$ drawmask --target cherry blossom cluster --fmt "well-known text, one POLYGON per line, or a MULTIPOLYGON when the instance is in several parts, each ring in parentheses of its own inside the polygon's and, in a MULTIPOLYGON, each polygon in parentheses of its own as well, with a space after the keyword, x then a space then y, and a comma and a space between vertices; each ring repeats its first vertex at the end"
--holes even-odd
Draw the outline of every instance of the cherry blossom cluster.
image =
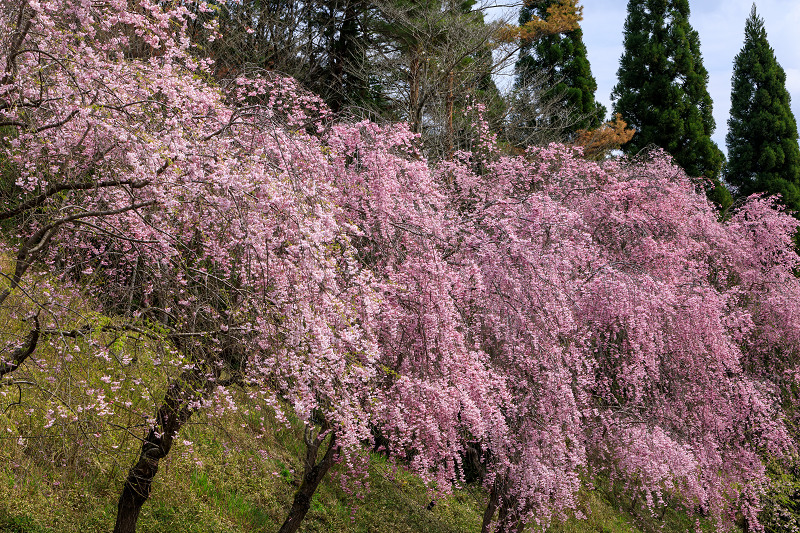
MULTIPOLYGON (((0 306, 44 269, 97 304, 97 315, 114 317, 113 327, 155 336, 168 344, 166 404, 186 418, 199 409, 236 410, 267 403, 282 421, 290 410, 309 427, 309 447, 329 441, 354 476, 363 471, 363 449, 370 444, 424 477, 439 492, 450 491, 473 469, 490 494, 484 530, 505 531, 521 523, 545 522, 576 506, 578 488, 598 475, 617 480, 652 510, 676 500, 724 527, 741 510, 753 528, 767 479, 762 462, 794 451, 780 405, 788 387, 798 384, 800 293, 793 239, 798 224, 768 199, 755 197, 721 218, 696 184, 659 151, 632 160, 586 161, 576 149, 551 144, 508 157, 475 108, 475 148, 433 165, 421 154, 419 138, 404 125, 336 122, 322 101, 290 80, 254 69, 221 83, 210 76, 211 61, 192 45, 189 28, 207 4, 2 0, 0 14, 0 160, 3 169, 1 218, 17 222, 2 249, 16 258, 0 306)), ((103 371, 90 406, 53 403, 42 422, 44 429, 91 414, 96 423, 134 405, 152 432, 145 440, 167 454, 179 428, 138 378, 122 381, 113 375, 140 363, 123 349, 90 343, 103 371)), ((75 311, 54 296, 36 333, 70 339, 113 329, 98 323, 67 332, 62 324, 75 322, 75 311)), ((71 364, 76 343, 61 345, 53 376, 71 364)))

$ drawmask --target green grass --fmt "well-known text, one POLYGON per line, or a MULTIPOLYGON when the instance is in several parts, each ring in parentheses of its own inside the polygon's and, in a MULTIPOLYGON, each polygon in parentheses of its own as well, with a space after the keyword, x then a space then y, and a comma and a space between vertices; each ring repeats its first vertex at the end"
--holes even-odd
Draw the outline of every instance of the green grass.
MULTIPOLYGON (((230 413, 217 418, 199 416, 186 430, 159 470, 150 499, 144 507, 139 522, 140 533, 175 531, 194 533, 276 532, 288 510, 299 481, 301 441, 301 430, 273 424, 257 446, 248 427, 242 428, 241 415, 230 413)), ((368 470, 370 487, 361 500, 350 496, 340 486, 340 472, 337 466, 317 491, 302 531, 320 533, 327 532, 377 533, 382 532, 463 533, 479 532, 486 492, 471 486, 439 500, 430 509, 431 494, 421 480, 400 468, 396 469, 381 456, 371 456, 368 470)), ((110 531, 114 522, 116 502, 126 470, 119 465, 111 467, 100 458, 80 472, 43 462, 26 453, 18 453, 10 462, 8 440, 3 444, 0 471, 0 532, 70 533, 110 531)), ((549 527, 548 533, 636 533, 653 531, 680 532, 694 530, 694 520, 680 510, 668 510, 663 520, 657 520, 619 500, 606 490, 584 490, 579 498, 587 512, 583 519, 570 518, 549 527)), ((135 456, 126 457, 131 464, 135 456)))
MULTIPOLYGON (((0 385, 0 533, 104 533, 113 529, 117 501, 125 476, 136 457, 146 418, 154 413, 169 376, 177 375, 181 362, 165 343, 139 335, 110 332, 77 339, 53 339, 40 345, 35 357, 0 385), (115 401, 103 416, 87 406, 100 393, 115 401), (59 413, 53 425, 47 423, 49 409, 59 413), (104 357, 96 356, 96 346, 110 347, 104 357)), ((275 532, 286 517, 302 470, 303 445, 301 425, 295 419, 287 426, 276 421, 268 407, 249 403, 245 408, 213 416, 208 412, 199 412, 181 432, 169 456, 161 462, 149 501, 143 506, 138 532, 236 533, 275 532)), ((487 494, 478 487, 468 487, 432 502, 431 492, 420 479, 393 465, 380 455, 367 455, 369 489, 358 499, 341 488, 342 471, 336 465, 315 494, 302 531, 318 533, 479 533, 487 494)), ((586 517, 566 519, 549 527, 549 533, 615 533, 684 532, 694 529, 694 520, 677 507, 656 519, 600 484, 598 490, 584 490, 579 497, 586 517)), ((37 287, 50 285, 48 300, 75 310, 74 316, 62 324, 65 329, 79 327, 89 320, 112 321, 93 312, 88 299, 72 294, 58 294, 58 285, 33 275, 25 290, 34 295, 37 287)), ((18 342, 28 328, 21 318, 31 311, 31 303, 17 293, 0 310, 0 346, 18 342)), ((0 267, 7 272, 11 263, 0 255, 0 267)))

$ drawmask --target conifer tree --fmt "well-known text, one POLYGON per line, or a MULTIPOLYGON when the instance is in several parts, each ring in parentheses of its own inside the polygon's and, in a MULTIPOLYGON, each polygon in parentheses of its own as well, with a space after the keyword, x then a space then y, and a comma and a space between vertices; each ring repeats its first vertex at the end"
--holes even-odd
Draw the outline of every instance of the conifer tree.
MULTIPOLYGON (((516 86, 521 89, 535 81, 541 84, 540 75, 546 72, 545 83, 548 87, 545 101, 557 96, 562 100, 565 110, 575 114, 578 119, 569 124, 564 133, 571 134, 580 129, 592 129, 598 127, 605 117, 606 108, 595 100, 597 85, 590 68, 586 47, 583 41, 581 29, 578 25, 575 29, 562 33, 547 34, 534 39, 523 39, 520 55, 516 65, 516 86)), ((558 0, 527 0, 520 11, 519 24, 522 28, 532 20, 544 19, 549 15, 548 10, 558 0)))
POLYGON ((710 199, 725 209, 730 203, 730 194, 718 179, 725 156, 711 138, 715 125, 712 113, 712 101, 707 89, 708 74, 702 63, 699 35, 689 24, 690 9, 688 0, 629 0, 624 33, 624 49, 618 72, 618 82, 613 91, 614 109, 637 133, 623 148, 626 153, 634 154, 650 145, 656 145, 667 151, 690 176, 709 178, 714 186, 708 190, 710 199))
POLYGON ((729 131, 726 138, 729 154, 729 161, 726 173, 727 181, 736 187, 739 195, 744 196, 760 192, 780 194, 785 205, 796 212, 800 211, 800 154, 797 124, 790 106, 790 96, 785 86, 786 76, 768 42, 763 20, 757 13, 754 4, 745 26, 745 39, 743 47, 734 60, 734 69, 732 81, 732 109, 728 123, 729 131))

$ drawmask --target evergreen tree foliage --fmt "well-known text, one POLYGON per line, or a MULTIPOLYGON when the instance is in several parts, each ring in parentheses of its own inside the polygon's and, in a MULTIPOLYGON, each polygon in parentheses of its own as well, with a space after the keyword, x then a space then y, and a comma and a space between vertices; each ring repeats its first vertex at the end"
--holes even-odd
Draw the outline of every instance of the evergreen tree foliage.
POLYGON ((614 109, 637 133, 623 148, 626 153, 633 155, 649 145, 659 146, 672 155, 677 163, 692 177, 704 176, 712 181, 714 187, 708 191, 710 199, 724 208, 731 204, 730 193, 718 180, 725 156, 710 137, 716 127, 712 114, 712 101, 707 89, 708 75, 701 58, 699 35, 689 24, 690 9, 688 0, 629 0, 624 33, 624 49, 618 72, 618 82, 613 91, 614 109))
POLYGON ((780 194, 785 205, 796 212, 800 210, 800 154, 797 124, 790 106, 790 96, 785 86, 786 76, 769 44, 763 20, 757 13, 754 5, 746 22, 744 46, 734 60, 734 71, 732 81, 732 106, 728 133, 726 138, 729 154, 729 160, 726 172, 727 181, 736 187, 740 196, 763 192, 771 195, 780 194))
MULTIPOLYGON (((590 68, 586 47, 583 41, 581 27, 565 33, 545 35, 523 43, 516 66, 516 86, 521 89, 534 83, 538 84, 541 74, 545 73, 544 85, 547 87, 545 101, 558 96, 563 102, 564 111, 575 113, 576 120, 569 124, 565 133, 572 134, 581 129, 593 129, 599 127, 606 114, 606 108, 595 100, 597 85, 590 68)), ((544 20, 548 15, 548 8, 554 4, 556 0, 528 0, 520 10, 519 25, 523 27, 536 17, 544 20)))
POLYGON ((295 78, 306 88, 321 96, 335 113, 351 106, 374 105, 382 99, 380 88, 366 75, 367 51, 375 9, 371 2, 363 0, 314 0, 306 2, 293 2, 286 0, 244 0, 240 2, 213 2, 214 8, 194 6, 195 18, 191 21, 189 35, 198 53, 213 58, 214 75, 221 80, 234 79, 245 71, 268 70, 295 78))
POLYGON ((466 108, 475 102, 484 105, 493 124, 501 122, 505 111, 504 102, 492 78, 497 65, 492 53, 498 25, 485 22, 482 10, 475 0, 379 0, 374 3, 377 13, 374 20, 369 63, 370 75, 379 81, 386 97, 385 106, 370 108, 371 116, 386 120, 408 122, 413 132, 421 134, 425 155, 434 160, 450 157, 455 150, 467 148, 470 140, 466 108))

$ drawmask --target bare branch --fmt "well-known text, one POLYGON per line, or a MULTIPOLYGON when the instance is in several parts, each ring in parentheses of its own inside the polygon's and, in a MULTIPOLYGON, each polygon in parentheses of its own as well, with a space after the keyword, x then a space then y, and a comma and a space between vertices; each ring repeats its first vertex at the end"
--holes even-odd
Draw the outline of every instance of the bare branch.
POLYGON ((4 212, 0 213, 0 220, 5 220, 13 217, 29 209, 40 206, 50 197, 61 192, 77 190, 87 190, 127 185, 134 189, 139 189, 149 184, 149 182, 144 180, 113 180, 115 181, 99 182, 89 181, 81 182, 56 184, 48 186, 41 194, 24 202, 15 208, 4 212))

